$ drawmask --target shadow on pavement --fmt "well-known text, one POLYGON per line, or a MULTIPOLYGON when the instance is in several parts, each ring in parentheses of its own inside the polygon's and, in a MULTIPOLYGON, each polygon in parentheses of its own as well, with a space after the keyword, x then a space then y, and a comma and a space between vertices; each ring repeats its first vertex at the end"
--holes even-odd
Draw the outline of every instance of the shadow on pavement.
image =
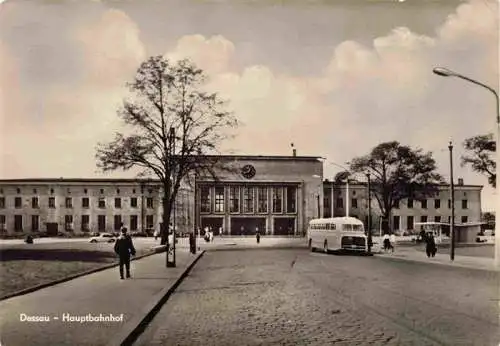
POLYGON ((92 262, 109 262, 110 259, 115 259, 115 254, 111 252, 70 249, 6 249, 1 251, 0 252, 0 262, 24 260, 47 261, 69 261, 92 262))

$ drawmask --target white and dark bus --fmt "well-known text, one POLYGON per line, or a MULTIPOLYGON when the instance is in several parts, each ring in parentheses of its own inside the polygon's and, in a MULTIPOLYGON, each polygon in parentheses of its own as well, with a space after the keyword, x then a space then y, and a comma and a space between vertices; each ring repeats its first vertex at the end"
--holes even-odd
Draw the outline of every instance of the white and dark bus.
POLYGON ((344 250, 363 252, 368 252, 368 241, 364 229, 364 224, 359 219, 352 217, 335 217, 333 218, 326 218, 314 219, 309 222, 308 231, 308 243, 310 251, 314 251, 321 248, 324 252, 344 250))

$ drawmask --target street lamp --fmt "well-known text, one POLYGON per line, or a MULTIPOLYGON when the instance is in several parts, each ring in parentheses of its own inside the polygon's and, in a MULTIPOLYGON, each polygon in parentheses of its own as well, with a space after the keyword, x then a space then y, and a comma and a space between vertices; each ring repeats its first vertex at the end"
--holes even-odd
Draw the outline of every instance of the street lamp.
POLYGON ((500 230, 499 226, 500 214, 500 184, 499 180, 500 152, 499 148, 500 136, 500 102, 498 94, 494 89, 487 85, 458 73, 442 67, 437 67, 432 70, 434 74, 444 77, 454 77, 459 78, 482 87, 488 90, 494 94, 496 101, 496 152, 497 156, 496 161, 496 195, 497 201, 495 211, 495 266, 499 266, 500 262, 500 236, 499 232, 500 230))

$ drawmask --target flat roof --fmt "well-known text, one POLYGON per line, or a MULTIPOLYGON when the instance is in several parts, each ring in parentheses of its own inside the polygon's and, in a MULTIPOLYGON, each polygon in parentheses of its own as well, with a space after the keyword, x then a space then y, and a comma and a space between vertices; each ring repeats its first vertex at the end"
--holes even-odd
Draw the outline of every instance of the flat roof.
POLYGON ((7 179, 0 179, 0 183, 55 183, 59 182, 76 183, 138 183, 142 182, 151 183, 160 183, 159 179, 132 178, 62 178, 29 178, 7 179))
POLYGON ((292 156, 268 155, 206 155, 206 157, 216 157, 224 159, 231 159, 235 160, 239 159, 244 160, 287 160, 291 161, 295 160, 300 161, 320 161, 321 156, 296 156, 290 155, 292 156))

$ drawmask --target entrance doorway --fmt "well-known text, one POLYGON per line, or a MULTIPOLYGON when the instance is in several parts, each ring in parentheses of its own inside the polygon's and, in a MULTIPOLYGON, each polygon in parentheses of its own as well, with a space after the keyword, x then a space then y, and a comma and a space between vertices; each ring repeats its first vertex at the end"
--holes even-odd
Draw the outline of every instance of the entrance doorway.
POLYGON ((232 217, 231 220, 231 235, 255 235, 258 228, 261 235, 266 235, 266 220, 263 216, 259 218, 255 217, 244 218, 240 217, 232 217))
POLYGON ((295 226, 296 222, 294 217, 281 217, 279 218, 275 218, 274 221, 274 235, 294 235, 295 233, 295 226))
POLYGON ((58 236, 58 223, 48 223, 46 224, 47 230, 47 236, 51 237, 54 236, 58 236))
POLYGON ((223 218, 211 217, 210 218, 206 217, 201 219, 201 225, 200 236, 204 236, 205 232, 205 228, 207 227, 213 231, 214 236, 216 235, 220 235, 220 230, 222 229, 223 225, 223 218))

